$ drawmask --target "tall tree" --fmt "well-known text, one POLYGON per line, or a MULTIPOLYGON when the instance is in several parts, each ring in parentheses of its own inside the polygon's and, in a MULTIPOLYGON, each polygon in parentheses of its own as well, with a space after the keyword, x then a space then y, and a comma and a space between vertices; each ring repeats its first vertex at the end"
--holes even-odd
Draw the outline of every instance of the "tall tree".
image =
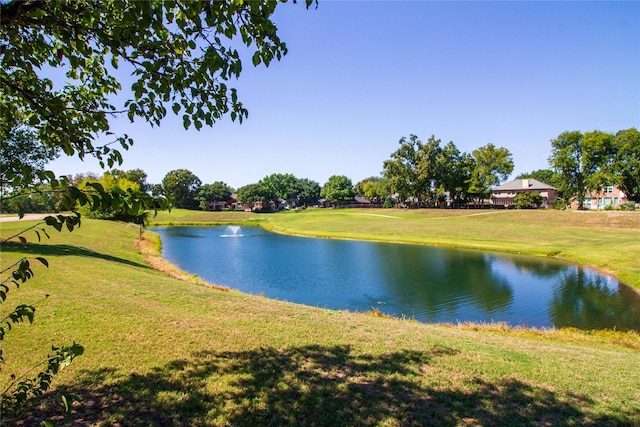
POLYGON ((320 199, 321 188, 319 183, 315 181, 306 178, 302 178, 297 180, 296 185, 296 205, 301 205, 305 206, 312 205, 316 205, 320 199))
POLYGON ((321 192, 321 197, 331 202, 342 202, 352 200, 355 195, 352 183, 350 179, 343 175, 332 175, 323 186, 321 192))
POLYGON ((586 193, 586 182, 584 174, 584 161, 582 144, 583 138, 582 132, 578 131, 567 131, 562 133, 555 139, 551 141, 552 150, 549 162, 559 177, 560 190, 565 194, 576 198, 578 209, 582 209, 582 202, 586 193))
POLYGON ((614 135, 610 133, 596 130, 594 131, 585 133, 582 141, 584 174, 587 191, 601 191, 604 187, 612 184, 610 173, 616 156, 614 140, 614 135))
POLYGON ((434 203, 434 198, 438 184, 440 167, 439 169, 438 160, 441 149, 440 145, 441 140, 437 139, 437 141, 433 135, 421 146, 417 165, 418 180, 422 183, 422 191, 429 200, 430 204, 434 203))
POLYGON ((110 172, 118 179, 125 179, 137 183, 139 187, 140 191, 149 192, 152 186, 147 182, 147 174, 141 169, 138 168, 125 171, 116 169, 115 169, 110 172))
POLYGON ((403 201, 411 197, 415 198, 419 204, 426 187, 426 183, 422 179, 418 170, 421 157, 423 144, 416 135, 411 134, 408 139, 404 136, 398 142, 400 146, 396 151, 391 154, 391 159, 384 161, 383 165, 384 171, 384 176, 388 179, 391 190, 399 195, 400 199, 403 201))
POLYGON ((360 181, 354 186, 354 190, 357 195, 363 196, 369 199, 378 201, 383 199, 389 195, 390 191, 388 181, 386 178, 372 176, 360 181))
POLYGON ((461 153, 453 142, 448 142, 440 151, 437 158, 438 171, 437 175, 439 185, 444 192, 448 192, 454 208, 463 204, 469 191, 469 184, 472 173, 475 167, 475 161, 471 155, 467 153, 461 153))
POLYGON ((475 166, 470 181, 470 192, 476 195, 479 199, 483 201, 488 198, 491 187, 497 185, 502 181, 506 180, 513 170, 514 165, 510 151, 503 147, 499 148, 490 143, 485 146, 479 148, 471 152, 475 162, 475 166))
POLYGON ((274 201, 277 207, 279 203, 278 199, 281 199, 285 201, 289 201, 294 199, 296 195, 296 187, 297 179, 294 175, 290 174, 275 173, 265 177, 260 182, 275 196, 274 201))
POLYGON ((199 207, 198 193, 202 184, 200 179, 190 171, 186 169, 178 169, 170 171, 166 174, 162 181, 162 185, 166 196, 170 198, 173 206, 177 208, 194 209, 199 207))
POLYGON ((258 203, 262 204, 263 209, 266 208, 275 197, 271 190, 260 182, 257 183, 249 184, 238 189, 237 194, 238 202, 252 204, 258 203))
POLYGON ((46 164, 59 156, 59 150, 45 146, 37 140, 37 134, 33 129, 26 126, 10 127, 6 126, 2 123, 0 127, 0 195, 5 196, 8 191, 19 191, 33 184, 40 185, 40 176, 46 164))
POLYGON ((599 190, 605 185, 611 184, 612 177, 610 172, 615 162, 615 151, 614 136, 608 133, 597 131, 590 132, 583 134, 579 130, 570 132, 564 132, 551 142, 552 146, 552 152, 549 162, 559 176, 558 182, 562 193, 576 199, 578 209, 582 209, 585 196, 589 191, 599 190))
POLYGON ((230 186, 225 183, 221 181, 217 181, 210 184, 205 184, 201 186, 198 192, 197 197, 199 201, 200 208, 205 209, 207 208, 207 204, 212 202, 219 201, 228 201, 231 197, 233 190, 230 186))
POLYGON ((618 186, 627 195, 628 199, 636 203, 640 203, 640 132, 635 128, 630 128, 616 133, 614 140, 615 157, 609 171, 610 183, 618 186))

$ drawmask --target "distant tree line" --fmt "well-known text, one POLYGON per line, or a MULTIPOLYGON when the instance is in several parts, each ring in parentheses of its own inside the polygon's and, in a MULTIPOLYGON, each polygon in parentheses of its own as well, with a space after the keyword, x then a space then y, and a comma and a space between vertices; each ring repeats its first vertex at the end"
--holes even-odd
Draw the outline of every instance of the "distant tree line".
MULTIPOLYGON (((491 195, 491 188, 506 180, 515 167, 509 149, 488 144, 469 153, 460 151, 452 141, 444 144, 433 135, 424 143, 417 135, 400 138, 397 148, 383 164, 382 175, 368 177, 355 184, 345 175, 332 175, 324 185, 307 178, 299 178, 289 173, 276 173, 266 176, 257 182, 235 189, 222 181, 203 184, 200 178, 187 169, 172 170, 157 184, 147 183, 147 173, 140 169, 107 171, 101 176, 91 173, 76 175, 69 181, 80 188, 97 181, 108 192, 117 187, 125 191, 140 191, 167 197, 175 208, 211 210, 219 206, 219 202, 229 202, 234 194, 238 203, 278 209, 284 205, 291 207, 308 207, 323 202, 337 204, 352 201, 357 196, 365 197, 378 206, 390 207, 399 205, 420 207, 447 206, 452 207, 483 206, 491 195)), ((574 200, 583 200, 586 194, 612 184, 622 189, 631 201, 640 204, 640 132, 633 127, 613 134, 599 131, 583 133, 576 131, 562 133, 551 142, 550 168, 520 174, 515 179, 532 178, 558 188, 560 198, 558 203, 563 206, 574 200)), ((54 212, 64 208, 59 196, 44 184, 32 185, 28 192, 22 194, 21 181, 10 182, 0 173, 3 194, 13 192, 15 196, 6 198, 3 212, 54 212)), ((10 162, 27 163, 37 170, 58 155, 56 150, 29 149, 34 137, 27 129, 17 129, 2 146, 3 171, 13 167, 10 162)), ((86 206, 82 212, 88 217, 114 219, 139 220, 108 208, 90 210, 86 206)), ((518 206, 536 205, 529 195, 519 197, 518 206)))

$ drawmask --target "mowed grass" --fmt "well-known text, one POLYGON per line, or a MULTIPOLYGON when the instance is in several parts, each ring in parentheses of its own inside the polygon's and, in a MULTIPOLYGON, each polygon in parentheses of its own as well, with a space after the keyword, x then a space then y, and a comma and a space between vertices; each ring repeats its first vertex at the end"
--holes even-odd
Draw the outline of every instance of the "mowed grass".
MULTIPOLYGON (((46 400, 17 420, 3 420, 9 425, 38 425, 42 417, 53 412, 60 393, 72 393, 81 399, 74 407, 74 425, 221 425, 445 425, 637 425, 640 421, 640 335, 632 333, 562 330, 541 331, 510 329, 497 325, 433 325, 342 311, 332 311, 282 302, 179 280, 150 267, 135 242, 139 227, 126 224, 84 220, 80 230, 52 234, 52 239, 38 243, 32 234, 28 246, 17 244, 2 249, 2 268, 23 256, 46 256, 51 267, 34 266, 35 278, 9 294, 9 305, 46 299, 37 305, 36 322, 13 329, 2 346, 7 363, 1 371, 1 385, 44 357, 51 346, 80 342, 86 352, 57 377, 46 400)), ((367 213, 402 217, 398 219, 362 215, 362 211, 337 211, 322 215, 325 211, 264 215, 242 214, 246 220, 258 219, 273 230, 349 238, 374 238, 379 231, 381 239, 436 244, 432 241, 411 240, 409 230, 432 229, 424 224, 439 222, 435 213, 384 211, 367 213), (383 220, 395 220, 397 225, 389 227, 383 220)), ((201 212, 206 223, 237 222, 235 217, 201 212)), ((32 223, 3 223, 0 233, 3 238, 32 223)), ((480 243, 486 234, 479 221, 477 226, 463 225, 480 243)), ((491 215, 467 217, 455 211, 453 221, 484 220, 491 215)), ((182 214, 185 222, 193 222, 189 212, 173 212, 165 215, 176 224, 174 215, 182 214)), ((157 245, 157 235, 145 232, 147 247, 157 245)), ((639 233, 633 217, 626 228, 628 234, 639 233)), ((443 244, 455 244, 445 234, 438 235, 443 244)), ((587 230, 600 228, 583 223, 575 228, 587 230)))

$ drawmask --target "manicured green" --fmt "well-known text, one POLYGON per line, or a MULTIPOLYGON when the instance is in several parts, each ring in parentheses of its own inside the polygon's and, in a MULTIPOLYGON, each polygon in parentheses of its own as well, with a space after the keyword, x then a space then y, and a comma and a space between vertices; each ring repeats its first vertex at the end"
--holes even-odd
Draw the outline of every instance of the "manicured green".
MULTIPOLYGON (((3 267, 23 255, 47 257, 50 267, 34 266, 35 278, 9 294, 9 303, 32 302, 51 296, 37 306, 35 323, 14 329, 2 346, 7 361, 0 378, 4 385, 9 375, 30 366, 45 355, 49 345, 78 342, 85 346, 85 353, 56 378, 54 389, 45 402, 28 413, 30 423, 56 406, 56 393, 75 393, 83 402, 75 406, 74 418, 79 425, 514 425, 631 425, 640 422, 640 336, 636 333, 511 330, 500 325, 429 325, 403 320, 302 306, 180 281, 149 267, 134 245, 139 227, 126 224, 84 220, 79 230, 52 234, 51 240, 12 245, 1 253, 3 267)), ((427 234, 428 230, 452 229, 450 223, 457 222, 471 235, 456 234, 481 246, 491 242, 517 242, 508 232, 515 229, 506 219, 530 213, 511 212, 465 217, 476 212, 401 211, 311 211, 269 215, 174 212, 157 216, 157 221, 218 223, 237 219, 258 221, 276 230, 351 238, 362 237, 409 241, 412 234, 427 234), (507 229, 490 240, 487 224, 500 214, 507 229), (399 216, 395 219, 365 214, 399 216)), ((551 212, 537 223, 558 227, 558 250, 565 251, 571 230, 583 239, 596 231, 613 232, 617 238, 638 233, 637 217, 613 217, 605 222, 588 217, 571 227, 568 220, 582 214, 551 212)), ((414 237, 414 242, 454 244, 456 237, 432 230, 433 242, 414 237)), ((524 230, 514 251, 551 244, 528 242, 524 230)), ((29 223, 3 223, 0 234, 5 237, 29 223)), ((553 234, 540 226, 546 237, 553 234)))

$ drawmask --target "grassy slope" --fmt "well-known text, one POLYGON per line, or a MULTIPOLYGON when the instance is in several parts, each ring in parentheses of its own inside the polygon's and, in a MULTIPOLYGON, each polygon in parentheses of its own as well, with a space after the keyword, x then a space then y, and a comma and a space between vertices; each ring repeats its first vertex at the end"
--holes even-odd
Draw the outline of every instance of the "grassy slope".
MULTIPOLYGON (((79 424, 166 425, 354 425, 559 424, 608 425, 640 423, 640 338, 635 334, 586 334, 567 331, 543 332, 437 326, 344 312, 328 311, 190 284, 149 268, 133 245, 138 227, 86 220, 78 232, 54 234, 50 241, 10 247, 1 254, 3 266, 25 254, 48 257, 51 268, 35 267, 36 278, 10 294, 9 303, 38 301, 46 292, 52 296, 38 306, 35 325, 14 329, 2 347, 7 361, 1 380, 44 357, 49 345, 81 342, 86 348, 86 353, 56 379, 56 392, 66 391, 78 395, 84 403, 76 408, 75 418, 79 424)), ((322 218, 312 213, 270 217, 269 225, 296 232, 320 230, 322 218)), ((344 233, 343 237, 360 237, 340 231, 341 227, 351 226, 351 233, 370 235, 373 231, 358 231, 350 218, 373 219, 375 225, 384 218, 347 215, 343 225, 339 216, 358 212, 342 212, 325 224, 329 232, 344 233)), ((31 412, 25 423, 36 424, 39 411, 49 411, 52 401, 31 412)), ((6 236, 22 224, 2 224, 1 236, 6 236)), ((421 226, 420 221, 403 212, 414 226, 421 226)), ((393 238, 408 231, 396 225, 393 238)), ((474 235, 483 237, 478 225, 474 235)))

